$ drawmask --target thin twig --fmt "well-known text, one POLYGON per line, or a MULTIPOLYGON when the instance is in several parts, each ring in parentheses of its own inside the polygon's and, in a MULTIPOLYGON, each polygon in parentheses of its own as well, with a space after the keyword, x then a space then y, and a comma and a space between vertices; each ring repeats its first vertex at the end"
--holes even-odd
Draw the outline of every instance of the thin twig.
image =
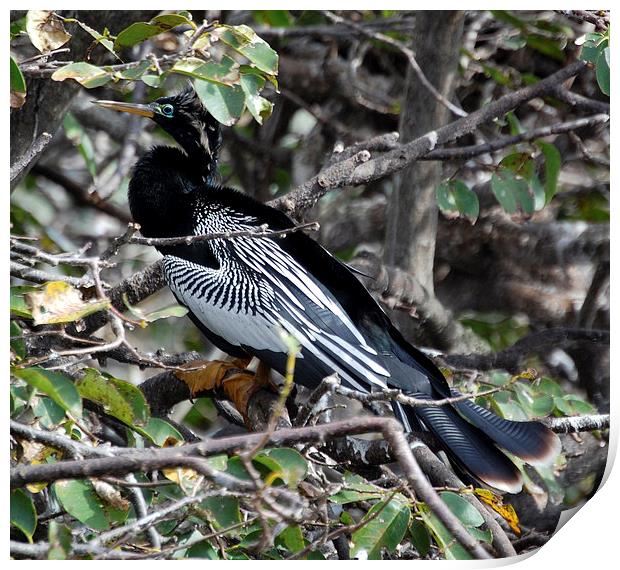
POLYGON ((150 246, 165 247, 180 245, 189 245, 198 242, 222 239, 249 238, 258 239, 268 237, 282 237, 303 230, 318 231, 320 225, 316 222, 309 222, 281 230, 269 230, 266 224, 255 229, 213 233, 205 234, 176 237, 156 238, 151 238, 139 236, 133 236, 125 242, 130 243, 150 246))

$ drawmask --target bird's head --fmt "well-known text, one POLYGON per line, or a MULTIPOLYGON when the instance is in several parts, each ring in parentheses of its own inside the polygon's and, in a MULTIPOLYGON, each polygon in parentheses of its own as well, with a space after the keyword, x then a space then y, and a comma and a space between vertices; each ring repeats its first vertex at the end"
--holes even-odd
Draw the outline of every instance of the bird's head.
POLYGON ((206 109, 193 88, 189 87, 183 91, 173 96, 162 97, 148 104, 136 104, 114 101, 95 101, 96 104, 104 108, 145 116, 156 122, 178 142, 190 158, 199 161, 205 160, 209 163, 213 163, 217 160, 221 144, 221 135, 219 123, 206 109))

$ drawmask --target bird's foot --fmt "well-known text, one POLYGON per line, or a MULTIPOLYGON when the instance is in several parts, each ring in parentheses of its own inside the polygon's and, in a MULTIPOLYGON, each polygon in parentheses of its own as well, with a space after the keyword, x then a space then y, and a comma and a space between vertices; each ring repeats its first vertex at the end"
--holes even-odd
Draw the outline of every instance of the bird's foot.
POLYGON ((248 424, 248 409, 249 403, 253 395, 260 390, 264 388, 273 388, 270 378, 270 369, 259 360, 258 368, 255 373, 250 373, 246 370, 238 370, 230 369, 222 381, 222 390, 227 398, 231 400, 237 409, 242 415, 247 426, 248 424))
POLYGON ((216 360, 208 361, 193 361, 183 366, 186 370, 175 372, 176 377, 183 381, 188 387, 193 397, 201 392, 214 391, 220 389, 224 380, 231 372, 240 373, 244 373, 254 379, 254 373, 249 371, 244 370, 249 363, 251 359, 236 359, 229 361, 216 360))
POLYGON ((230 361, 215 360, 211 361, 194 361, 183 366, 189 370, 175 372, 176 377, 187 384, 192 396, 207 391, 218 392, 231 401, 242 415, 247 424, 248 416, 248 407, 251 397, 258 391, 266 387, 273 388, 270 379, 270 369, 260 361, 256 372, 246 369, 251 359, 235 359, 230 361))

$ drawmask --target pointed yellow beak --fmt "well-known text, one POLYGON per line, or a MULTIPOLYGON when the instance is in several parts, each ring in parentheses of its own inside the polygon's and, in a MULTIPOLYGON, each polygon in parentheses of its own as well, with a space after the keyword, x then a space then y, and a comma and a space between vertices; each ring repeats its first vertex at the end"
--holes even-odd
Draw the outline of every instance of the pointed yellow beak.
POLYGON ((93 103, 101 107, 117 111, 130 113, 150 118, 155 115, 155 111, 151 105, 139 104, 134 104, 122 102, 101 100, 93 101, 93 103))

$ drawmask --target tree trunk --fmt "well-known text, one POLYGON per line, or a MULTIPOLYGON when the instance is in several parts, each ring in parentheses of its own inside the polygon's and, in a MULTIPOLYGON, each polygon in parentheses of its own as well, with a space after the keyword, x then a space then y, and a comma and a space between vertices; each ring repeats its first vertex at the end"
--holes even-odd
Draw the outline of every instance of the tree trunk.
MULTIPOLYGON (((441 181, 442 168, 440 163, 419 161, 407 168, 397 177, 395 189, 390 198, 384 252, 385 264, 396 266, 415 276, 430 298, 434 298, 433 271, 438 214, 435 198, 435 189, 441 181)), ((459 11, 421 11, 416 14, 415 37, 421 39, 413 45, 417 61, 425 75, 443 97, 450 100, 453 94, 463 27, 464 14, 459 11)), ((446 124, 451 120, 451 112, 442 104, 422 85, 413 69, 408 67, 406 89, 400 121, 400 141, 404 143, 446 124)), ((407 316, 395 315, 403 331, 409 336, 417 336, 412 329, 414 321, 407 316)), ((446 344, 436 339, 423 339, 436 345, 446 344)))

